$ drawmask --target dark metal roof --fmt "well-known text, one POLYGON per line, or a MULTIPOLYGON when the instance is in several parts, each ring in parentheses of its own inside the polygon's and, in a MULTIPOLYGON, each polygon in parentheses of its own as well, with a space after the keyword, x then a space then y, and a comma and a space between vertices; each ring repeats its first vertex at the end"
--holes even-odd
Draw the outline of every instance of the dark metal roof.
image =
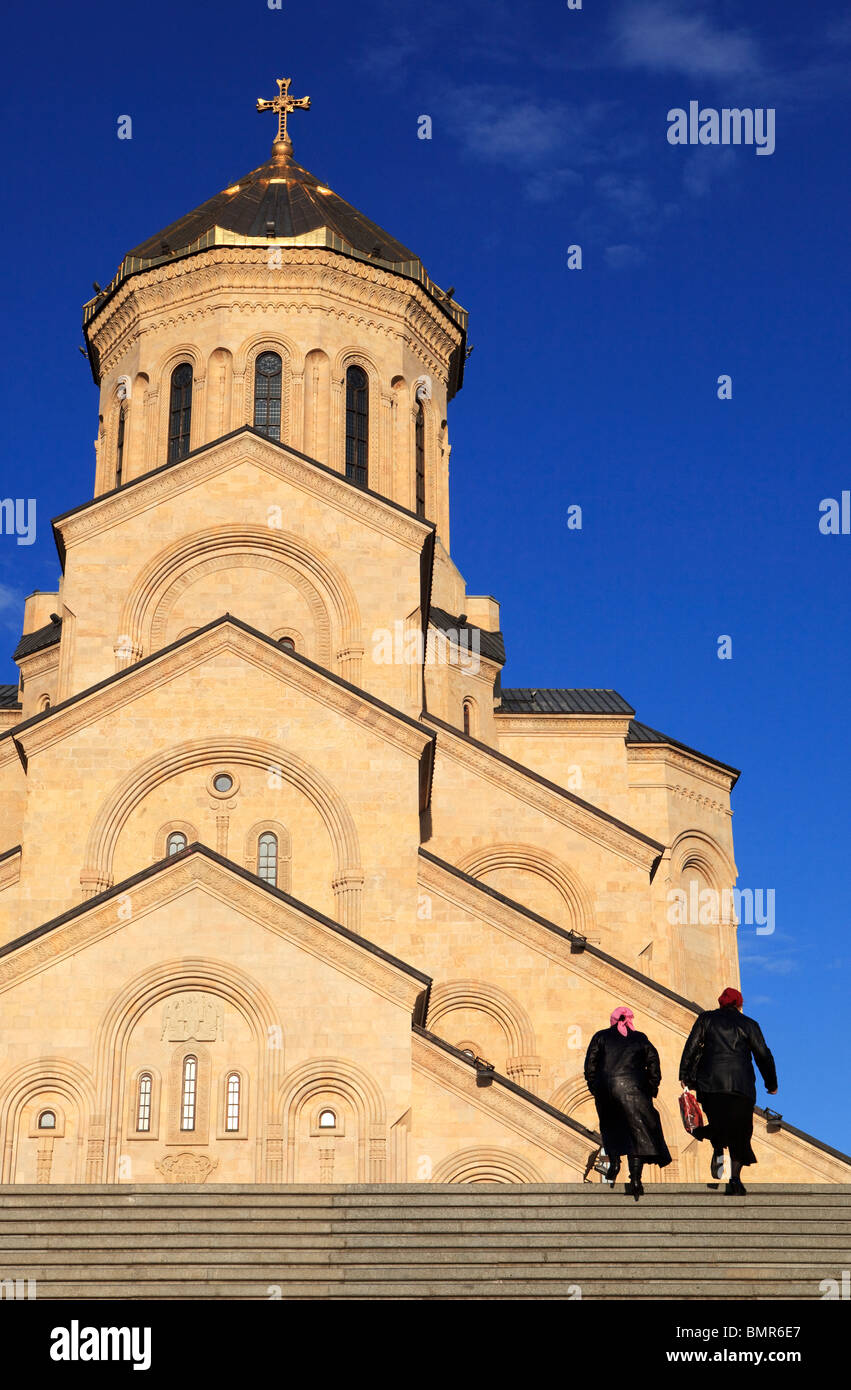
POLYGON ((407 265, 418 260, 416 254, 364 215, 291 158, 273 155, 269 160, 129 251, 126 259, 149 260, 163 256, 164 242, 172 255, 186 250, 214 226, 248 238, 294 238, 327 228, 352 249, 398 265, 407 265))
POLYGON ((61 618, 56 621, 52 620, 42 627, 22 636, 13 654, 13 659, 16 661, 55 644, 60 641, 62 622, 61 618))
POLYGON ((626 740, 627 744, 652 744, 667 745, 689 753, 725 771, 734 775, 734 785, 740 774, 739 770, 664 734, 648 726, 633 719, 630 723, 626 740))
POLYGON ((502 688, 502 702, 496 713, 545 713, 634 715, 635 711, 617 692, 611 689, 555 688, 534 689, 530 688, 502 688))
POLYGON ((467 634, 462 640, 467 650, 478 651, 480 655, 503 666, 506 658, 502 632, 490 632, 472 625, 458 617, 454 617, 445 610, 431 606, 429 610, 429 622, 441 631, 453 637, 460 637, 461 632, 467 634), (472 634, 478 634, 477 638, 472 634))
POLYGON ((17 684, 13 685, 3 684, 0 687, 0 709, 20 709, 21 705, 18 699, 18 688, 17 684))
MULTIPOLYGON (((367 217, 287 155, 280 152, 128 252, 111 283, 84 306, 84 331, 125 279, 153 267, 218 246, 239 245, 320 246, 363 260, 419 282, 461 330, 464 339, 453 353, 450 395, 459 389, 462 383, 468 313, 432 281, 416 254, 367 217)), ((91 362, 97 380, 98 362, 91 362)))

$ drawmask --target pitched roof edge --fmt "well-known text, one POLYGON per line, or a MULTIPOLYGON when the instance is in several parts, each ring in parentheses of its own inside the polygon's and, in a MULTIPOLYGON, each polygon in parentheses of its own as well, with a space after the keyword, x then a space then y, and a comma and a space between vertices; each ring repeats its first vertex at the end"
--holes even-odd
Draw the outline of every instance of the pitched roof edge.
POLYGON ((362 487, 352 482, 341 473, 287 444, 272 439, 250 425, 244 424, 217 438, 195 448, 178 460, 167 462, 129 480, 120 486, 109 490, 53 518, 51 523, 63 571, 65 562, 65 550, 60 528, 61 523, 120 494, 126 494, 137 485, 173 469, 211 449, 242 434, 248 434, 272 446, 294 455, 303 462, 308 463, 325 475, 354 489, 355 494, 366 495, 379 504, 383 504, 421 526, 428 533, 436 530, 435 523, 419 517, 407 508, 370 488, 362 487))
POLYGON ((447 723, 428 711, 423 711, 423 719, 491 757, 495 760, 521 773, 529 779, 543 786, 595 816, 613 825, 623 832, 647 845, 661 855, 665 851, 665 846, 614 816, 546 778, 531 769, 447 723))
MULTIPOLYGON (((779 1132, 786 1131, 851 1166, 851 1156, 825 1143, 814 1136, 788 1123, 784 1118, 779 1128, 779 1132)), ((754 1112, 766 1119, 766 1112, 764 1108, 754 1105, 754 1112)))
MULTIPOLYGON (((47 720, 95 693, 171 653, 180 646, 189 644, 221 624, 230 623, 262 641, 282 655, 326 678, 332 683, 364 700, 399 721, 423 734, 422 721, 407 715, 297 652, 285 652, 274 639, 231 614, 225 613, 199 628, 89 687, 72 695, 58 704, 36 714, 0 733, 0 740, 6 737, 15 736, 39 722, 47 720)), ((431 735, 431 744, 436 743, 436 735, 431 735)))
POLYGON ((200 842, 195 841, 179 852, 159 860, 91 898, 79 903, 0 948, 0 957, 6 956, 114 897, 124 894, 137 885, 195 854, 205 857, 237 877, 302 913, 392 966, 401 970, 428 988, 431 984, 432 978, 307 904, 271 884, 200 842))
MULTIPOLYGON (((527 1101, 564 1125, 599 1146, 602 1137, 594 1131, 588 1129, 507 1077, 495 1071, 490 1074, 495 1082, 527 1101)), ((461 1051, 421 1025, 414 1024, 412 1031, 469 1066, 478 1071, 474 1060, 461 1051)))
MULTIPOLYGON (((522 904, 508 897, 484 882, 468 874, 461 869, 420 846, 419 855, 450 874, 477 889, 487 896, 534 921, 552 933, 573 943, 580 939, 575 932, 559 926, 522 904)), ((702 1006, 682 996, 631 966, 612 956, 586 940, 582 949, 652 990, 677 1003, 696 1015, 704 1012, 702 1006)))

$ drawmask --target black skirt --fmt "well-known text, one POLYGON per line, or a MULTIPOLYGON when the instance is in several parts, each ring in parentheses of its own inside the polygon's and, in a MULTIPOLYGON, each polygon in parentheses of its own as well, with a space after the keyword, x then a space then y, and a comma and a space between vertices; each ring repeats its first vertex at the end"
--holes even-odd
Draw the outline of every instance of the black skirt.
POLYGON ((732 1159, 746 1166, 757 1162, 751 1143, 753 1128, 753 1102, 747 1097, 737 1092, 715 1093, 699 1093, 698 1098, 705 1111, 707 1123, 702 1127, 701 1136, 709 1139, 715 1152, 727 1148, 732 1159))
POLYGON ((613 1085, 595 1096, 601 1136, 606 1154, 611 1158, 624 1155, 663 1167, 671 1163, 672 1159, 664 1138, 660 1118, 648 1093, 622 1080, 617 1080, 613 1085))

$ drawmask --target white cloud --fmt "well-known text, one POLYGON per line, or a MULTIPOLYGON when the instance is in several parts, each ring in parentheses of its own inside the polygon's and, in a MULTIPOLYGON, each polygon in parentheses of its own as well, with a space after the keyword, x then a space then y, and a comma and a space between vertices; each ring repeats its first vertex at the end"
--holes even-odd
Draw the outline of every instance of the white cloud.
POLYGON ((706 14, 692 6, 686 8, 672 0, 647 0, 647 3, 630 3, 617 13, 613 21, 614 57, 620 65, 658 73, 671 72, 695 78, 703 77, 719 79, 758 74, 763 66, 758 46, 754 38, 745 30, 722 29, 706 14))

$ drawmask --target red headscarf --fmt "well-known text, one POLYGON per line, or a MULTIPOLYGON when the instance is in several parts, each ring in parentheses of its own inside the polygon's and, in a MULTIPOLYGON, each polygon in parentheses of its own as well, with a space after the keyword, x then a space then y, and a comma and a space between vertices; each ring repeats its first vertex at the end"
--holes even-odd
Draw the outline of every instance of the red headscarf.
POLYGON ((724 1007, 733 1005, 741 1009, 743 1002, 743 996, 738 990, 732 987, 727 987, 718 998, 718 1003, 720 1007, 724 1007))

